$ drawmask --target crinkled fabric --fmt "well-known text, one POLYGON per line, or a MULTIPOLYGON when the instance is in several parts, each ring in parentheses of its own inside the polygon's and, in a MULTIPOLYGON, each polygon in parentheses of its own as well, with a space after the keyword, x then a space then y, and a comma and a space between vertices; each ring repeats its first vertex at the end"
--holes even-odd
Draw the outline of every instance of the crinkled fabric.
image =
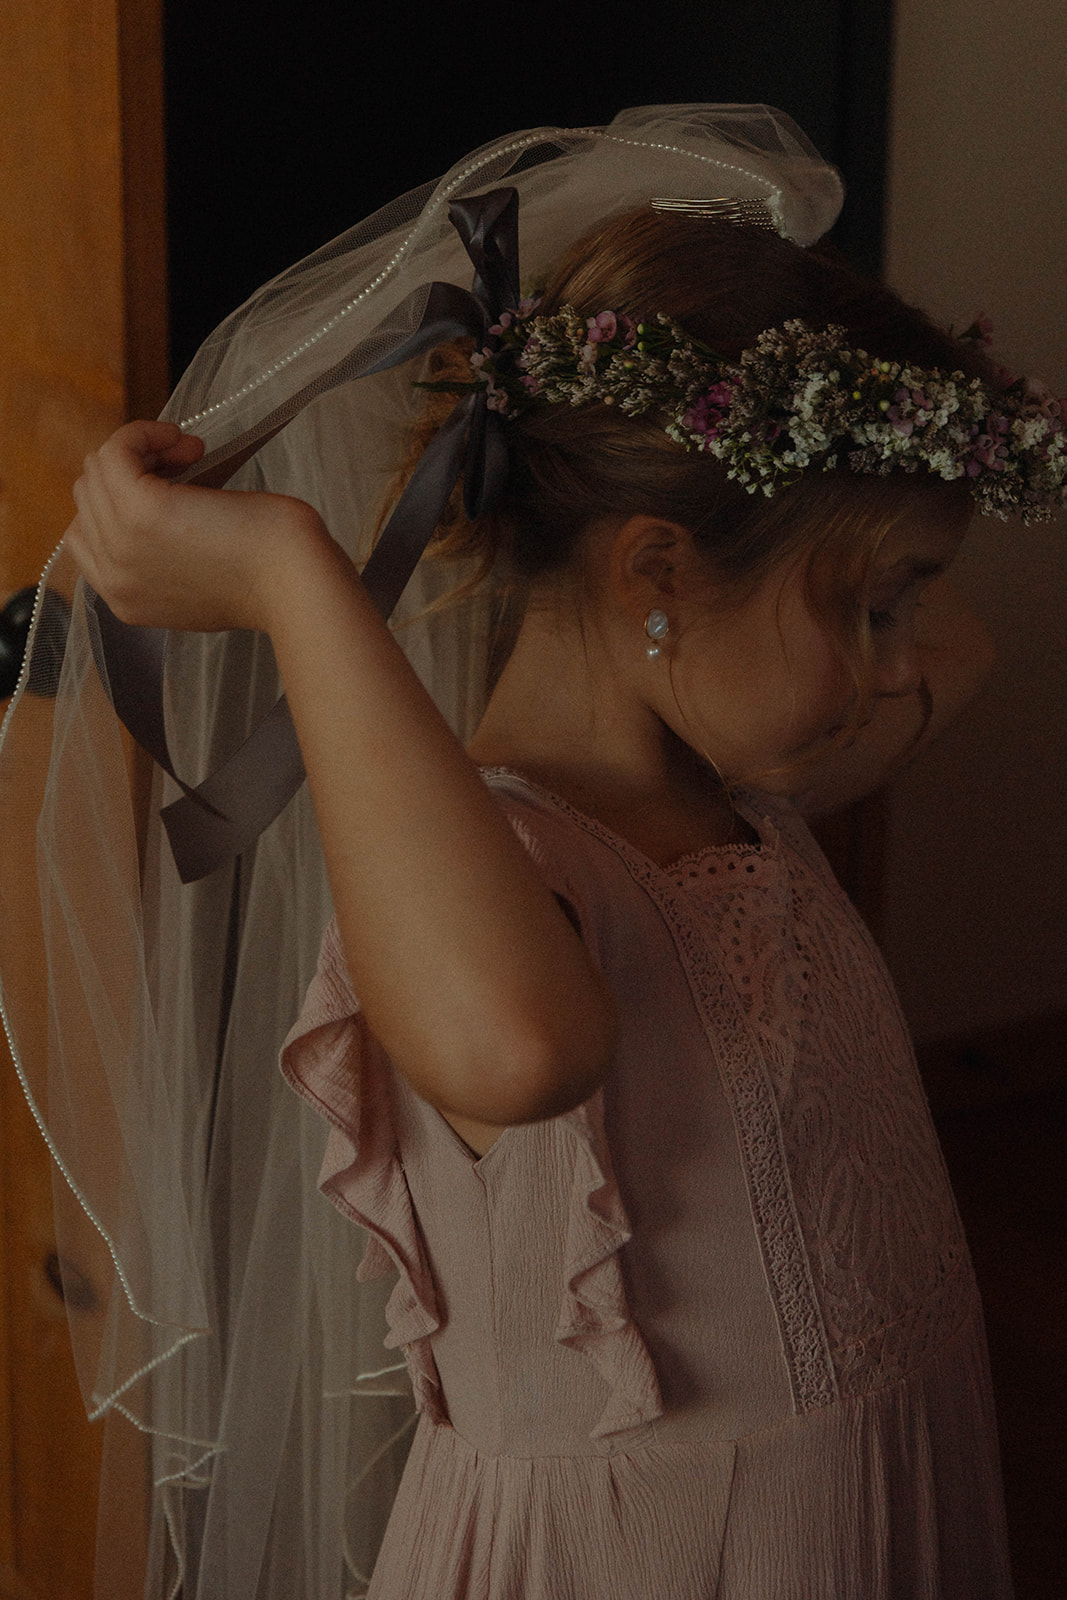
POLYGON ((713 849, 661 869, 591 819, 511 774, 487 777, 550 887, 566 902, 620 1003, 620 1046, 604 1089, 565 1116, 507 1129, 480 1159, 390 1065, 360 1016, 335 928, 327 931, 318 975, 282 1055, 287 1078, 332 1124, 321 1187, 370 1236, 362 1274, 396 1269, 388 1343, 403 1347, 423 1415, 370 1591, 375 1600, 646 1600, 652 1594, 737 1600, 1006 1600, 1010 1594, 997 1449, 981 1315, 962 1231, 896 999, 881 959, 801 822, 782 801, 741 797, 760 844, 713 849))

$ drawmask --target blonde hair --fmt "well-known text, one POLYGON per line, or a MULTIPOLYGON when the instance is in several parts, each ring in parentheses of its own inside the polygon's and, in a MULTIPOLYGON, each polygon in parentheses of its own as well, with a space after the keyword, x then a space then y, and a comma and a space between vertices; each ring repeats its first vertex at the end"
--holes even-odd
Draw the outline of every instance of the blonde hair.
MULTIPOLYGON (((508 424, 509 478, 502 501, 489 516, 469 523, 457 491, 437 532, 434 549, 439 556, 474 558, 479 577, 491 571, 524 595, 550 575, 580 569, 585 534, 594 523, 641 514, 663 517, 690 529, 725 604, 742 603, 768 572, 793 558, 805 558, 807 594, 856 688, 853 718, 834 742, 845 740, 867 715, 873 691, 874 646, 865 608, 855 602, 865 591, 874 558, 889 530, 909 508, 935 494, 958 508, 967 491, 923 473, 869 477, 840 469, 810 472, 771 498, 745 492, 713 457, 679 448, 649 417, 632 418, 600 405, 535 407, 508 424)), ((737 359, 762 330, 797 316, 817 328, 839 323, 853 346, 881 357, 997 381, 991 365, 975 348, 954 339, 885 286, 856 272, 834 251, 821 247, 805 250, 766 231, 648 208, 621 216, 575 243, 548 277, 538 310, 547 314, 568 303, 588 317, 606 309, 640 320, 664 311, 726 359, 737 359)), ((431 393, 396 486, 397 493, 455 400, 431 393)), ((458 341, 433 352, 429 376, 469 381, 471 341, 458 341)))

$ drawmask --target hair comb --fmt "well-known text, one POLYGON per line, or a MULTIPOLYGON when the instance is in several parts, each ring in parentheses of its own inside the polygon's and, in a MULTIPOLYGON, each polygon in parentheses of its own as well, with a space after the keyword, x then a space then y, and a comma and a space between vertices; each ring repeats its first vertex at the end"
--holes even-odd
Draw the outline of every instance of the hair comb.
POLYGON ((658 211, 690 214, 723 220, 736 224, 766 228, 778 232, 778 226, 766 201, 733 197, 694 199, 662 197, 653 197, 650 202, 652 208, 658 211))

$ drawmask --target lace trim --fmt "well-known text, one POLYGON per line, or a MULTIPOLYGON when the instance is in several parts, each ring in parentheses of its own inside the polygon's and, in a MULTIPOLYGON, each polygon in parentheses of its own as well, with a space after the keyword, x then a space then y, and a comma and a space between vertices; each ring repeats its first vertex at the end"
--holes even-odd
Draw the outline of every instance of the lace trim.
POLYGON ((720 873, 684 879, 713 944, 726 952, 740 944, 739 964, 725 963, 751 1023, 759 1030, 775 1086, 785 1154, 813 1280, 841 1392, 852 1397, 898 1379, 931 1356, 971 1314, 975 1291, 966 1247, 896 995, 870 934, 841 890, 816 844, 787 812, 782 827, 792 833, 789 878, 748 879, 734 891, 723 892, 720 873))
POLYGON ((734 855, 742 857, 751 855, 759 860, 762 852, 762 843, 736 842, 734 843, 707 845, 685 855, 672 862, 661 870, 671 875, 689 873, 691 869, 706 867, 714 872, 716 859, 734 855))
POLYGON ((794 937, 788 878, 779 855, 759 853, 735 862, 712 859, 669 870, 677 887, 685 891, 733 983, 750 1027, 758 1034, 779 1103, 791 1081, 795 1057, 794 1019, 808 998, 808 974, 798 970, 798 961, 787 959, 794 937))
MULTIPOLYGON (((837 1383, 792 1192, 775 1096, 758 1048, 747 1027, 741 1004, 712 954, 705 933, 670 874, 602 824, 527 779, 504 769, 491 769, 482 775, 496 787, 516 786, 603 843, 620 858, 633 879, 657 905, 673 937, 733 1109, 752 1210, 778 1321, 795 1410, 801 1412, 832 1404, 838 1396, 837 1383)), ((779 851, 779 833, 773 822, 746 808, 760 835, 765 858, 775 858, 779 851)))
POLYGON ((671 930, 731 1101, 754 1219, 798 1412, 868 1392, 913 1371, 935 1353, 972 1314, 975 1290, 966 1244, 896 994, 873 939, 838 884, 813 837, 789 806, 763 795, 746 801, 761 834, 762 850, 710 850, 664 870, 556 796, 543 801, 611 848, 660 909, 671 930))
POLYGON ((854 1396, 896 1379, 930 1357, 972 1313, 975 1289, 965 1238, 896 993, 874 941, 813 844, 793 880, 797 957, 811 972, 820 1005, 807 1004, 799 1013, 798 1074, 782 1110, 786 1147, 802 1214, 810 1219, 813 1270, 842 1393, 854 1396))

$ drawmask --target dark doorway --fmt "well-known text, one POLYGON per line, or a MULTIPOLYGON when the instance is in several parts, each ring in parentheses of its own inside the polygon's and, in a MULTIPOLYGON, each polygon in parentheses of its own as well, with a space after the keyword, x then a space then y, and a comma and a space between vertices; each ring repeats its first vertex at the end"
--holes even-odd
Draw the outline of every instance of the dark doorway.
POLYGON ((663 0, 639 6, 588 0, 530 6, 371 4, 350 0, 306 0, 303 5, 165 0, 172 363, 177 376, 209 330, 262 282, 404 191, 439 175, 463 154, 508 131, 545 125, 582 126, 606 123, 624 106, 670 102, 765 102, 787 111, 844 174, 850 198, 834 238, 858 265, 877 271, 880 262, 886 107, 891 24, 890 0, 803 0, 788 6, 736 0, 727 8, 701 0, 663 0))

